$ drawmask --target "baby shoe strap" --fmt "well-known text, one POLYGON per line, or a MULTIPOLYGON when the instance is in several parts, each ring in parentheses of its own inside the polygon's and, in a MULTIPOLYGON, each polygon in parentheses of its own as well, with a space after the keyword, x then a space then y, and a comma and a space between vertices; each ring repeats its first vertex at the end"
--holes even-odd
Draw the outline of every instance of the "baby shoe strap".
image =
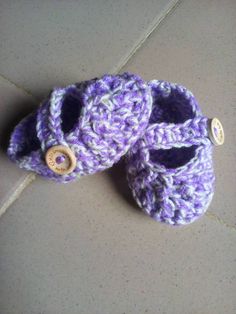
POLYGON ((70 89, 73 93, 74 88, 76 90, 76 86, 72 85, 65 88, 55 88, 52 92, 49 98, 42 103, 38 111, 37 118, 37 124, 36 128, 38 137, 41 143, 42 150, 44 151, 48 148, 55 145, 63 145, 68 146, 65 139, 63 130, 62 129, 61 110, 64 98, 66 94, 70 89))
POLYGON ((182 124, 164 123, 154 124, 149 127, 146 132, 144 138, 145 145, 149 146, 154 149, 169 149, 173 147, 180 147, 184 146, 186 147, 194 145, 209 144, 210 140, 208 137, 208 118, 199 116, 193 119, 189 119, 182 124))

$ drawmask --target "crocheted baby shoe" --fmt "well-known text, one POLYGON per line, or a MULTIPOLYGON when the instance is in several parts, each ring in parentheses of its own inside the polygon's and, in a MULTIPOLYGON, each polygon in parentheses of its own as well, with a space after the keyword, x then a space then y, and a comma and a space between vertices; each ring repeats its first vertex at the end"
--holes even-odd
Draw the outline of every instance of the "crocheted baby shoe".
POLYGON ((9 157, 21 167, 35 172, 43 176, 59 182, 67 182, 87 174, 92 174, 110 167, 121 158, 143 133, 148 123, 151 111, 152 100, 150 87, 138 76, 128 73, 121 75, 105 75, 101 78, 72 85, 65 88, 55 88, 48 98, 41 105, 36 112, 29 115, 18 124, 12 134, 8 150, 9 157))
POLYGON ((152 90, 153 106, 149 124, 143 137, 137 141, 127 154, 127 176, 129 185, 138 204, 145 212, 157 221, 164 222, 173 225, 184 225, 192 222, 202 215, 206 210, 210 203, 213 196, 214 174, 212 160, 212 143, 209 136, 215 144, 221 145, 224 140, 224 135, 222 127, 218 119, 209 120, 202 115, 196 100, 190 91, 188 91, 185 87, 162 81, 153 80, 149 84, 152 90))

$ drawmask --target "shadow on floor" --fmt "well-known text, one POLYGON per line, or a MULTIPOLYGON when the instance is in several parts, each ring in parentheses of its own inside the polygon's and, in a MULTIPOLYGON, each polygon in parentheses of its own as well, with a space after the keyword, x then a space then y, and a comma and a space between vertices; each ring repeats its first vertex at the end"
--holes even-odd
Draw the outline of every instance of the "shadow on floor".
POLYGON ((141 212, 139 213, 143 214, 141 210, 136 203, 132 195, 132 193, 128 185, 128 183, 126 178, 125 163, 123 158, 119 163, 115 164, 112 168, 107 171, 106 174, 108 175, 110 182, 115 189, 121 196, 131 207, 136 213, 141 212))
POLYGON ((16 125, 20 122, 20 120, 30 113, 35 109, 35 104, 31 101, 28 102, 18 103, 13 104, 12 105, 7 107, 9 108, 3 109, 9 111, 5 114, 3 111, 1 116, 5 118, 0 118, 0 152, 6 153, 11 133, 16 125))

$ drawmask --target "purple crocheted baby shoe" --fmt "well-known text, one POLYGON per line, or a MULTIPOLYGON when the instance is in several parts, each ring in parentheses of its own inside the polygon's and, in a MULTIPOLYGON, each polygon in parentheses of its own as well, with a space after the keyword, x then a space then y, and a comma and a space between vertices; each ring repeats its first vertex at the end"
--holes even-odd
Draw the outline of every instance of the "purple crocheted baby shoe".
POLYGON ((210 134, 217 144, 222 144, 224 135, 222 127, 220 123, 216 118, 209 120, 202 115, 196 100, 190 91, 188 91, 185 87, 162 81, 153 80, 149 84, 152 90, 153 106, 149 124, 143 137, 137 141, 127 154, 127 174, 128 182, 134 197, 140 207, 155 220, 173 225, 184 225, 192 222, 201 216, 205 212, 213 197, 214 175, 212 160, 212 143, 209 137, 209 128, 213 133, 210 134))
POLYGON ((59 182, 67 182, 87 174, 92 174, 110 167, 121 158, 138 139, 143 134, 148 122, 151 112, 152 100, 150 87, 138 76, 128 73, 121 75, 105 75, 101 78, 80 83, 63 88, 55 88, 48 98, 40 106, 37 111, 29 115, 18 124, 12 134, 8 150, 8 156, 22 168, 33 171, 43 176, 59 182))

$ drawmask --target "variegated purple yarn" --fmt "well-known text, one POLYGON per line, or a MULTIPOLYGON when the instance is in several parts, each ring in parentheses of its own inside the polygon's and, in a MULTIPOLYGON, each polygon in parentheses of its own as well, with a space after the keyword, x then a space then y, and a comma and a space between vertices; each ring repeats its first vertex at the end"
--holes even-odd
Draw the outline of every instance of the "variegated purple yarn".
POLYGON ((37 111, 28 116, 19 123, 12 134, 8 150, 8 156, 22 168, 33 171, 45 177, 60 182, 68 182, 81 176, 98 172, 110 167, 122 157, 129 149, 143 134, 150 116, 152 103, 150 87, 138 76, 128 73, 121 75, 105 75, 101 78, 72 85, 65 88, 55 88, 51 94, 40 106, 37 111), (62 145, 70 147, 76 156, 77 162, 75 170, 71 173, 66 175, 58 175, 48 168, 45 162, 45 154, 48 148, 57 145, 62 145))
POLYGON ((208 137, 208 133, 207 129, 208 119, 203 116, 195 98, 185 87, 167 82, 154 80, 148 83, 152 90, 153 106, 149 124, 143 137, 139 139, 129 151, 127 155, 127 176, 129 185, 138 204, 145 212, 157 221, 164 222, 173 225, 184 225, 192 222, 203 215, 210 203, 213 196, 214 178, 212 159, 212 144, 208 137))

